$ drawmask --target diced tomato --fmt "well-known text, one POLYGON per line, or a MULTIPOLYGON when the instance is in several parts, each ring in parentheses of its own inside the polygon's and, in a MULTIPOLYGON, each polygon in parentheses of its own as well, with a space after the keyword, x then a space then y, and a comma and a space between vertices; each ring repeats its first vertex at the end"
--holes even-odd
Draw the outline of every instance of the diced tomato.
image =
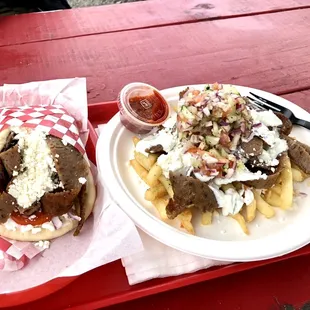
POLYGON ((193 147, 189 149, 186 151, 186 153, 197 154, 201 156, 202 156, 207 152, 205 151, 204 151, 197 147, 193 147))
POLYGON ((229 136, 227 134, 223 133, 222 133, 220 137, 219 143, 224 146, 228 146, 231 141, 229 136))
POLYGON ((22 225, 27 225, 29 224, 34 226, 44 224, 42 223, 49 222, 52 218, 52 216, 42 213, 44 212, 38 211, 32 215, 36 216, 30 219, 28 216, 23 215, 18 212, 13 212, 11 215, 12 220, 14 220, 17 224, 22 225))
POLYGON ((193 90, 192 93, 195 97, 196 96, 200 94, 200 91, 198 90, 193 90))

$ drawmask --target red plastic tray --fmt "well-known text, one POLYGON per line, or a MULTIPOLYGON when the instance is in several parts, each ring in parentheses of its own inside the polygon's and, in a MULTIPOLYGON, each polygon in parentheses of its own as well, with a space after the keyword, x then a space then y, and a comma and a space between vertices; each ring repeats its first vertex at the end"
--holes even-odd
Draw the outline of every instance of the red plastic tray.
MULTIPOLYGON (((0 294, 0 308, 18 305, 30 302, 49 295, 63 288, 79 277, 63 277, 61 278, 57 278, 53 280, 48 282, 43 285, 22 291, 14 293, 8 294, 0 294)), ((88 121, 89 137, 87 142, 86 149, 89 158, 94 164, 96 161, 95 151, 97 140, 97 135, 91 123, 88 121)))
MULTIPOLYGON (((208 280, 219 278, 224 276, 286 260, 308 255, 310 254, 310 245, 299 250, 284 256, 264 261, 245 263, 237 263, 221 267, 212 267, 212 268, 185 275, 160 279, 156 279, 132 286, 128 284, 124 269, 119 261, 114 262, 96 269, 84 274, 67 286, 52 295, 19 307, 13 309, 40 309, 48 307, 50 309, 97 309, 117 304, 182 287, 208 280), (89 287, 96 286, 96 290, 88 291, 89 287), (86 290, 89 293, 85 294, 86 290)), ((94 104, 89 106, 89 119, 93 126, 105 123, 119 111, 115 102, 108 102, 104 103, 94 104)), ((38 299, 43 296, 39 293, 43 290, 44 286, 33 289, 33 293, 38 299)), ((1 296, 0 298, 0 304, 2 304, 1 296)), ((26 301, 21 301, 20 304, 26 301)))

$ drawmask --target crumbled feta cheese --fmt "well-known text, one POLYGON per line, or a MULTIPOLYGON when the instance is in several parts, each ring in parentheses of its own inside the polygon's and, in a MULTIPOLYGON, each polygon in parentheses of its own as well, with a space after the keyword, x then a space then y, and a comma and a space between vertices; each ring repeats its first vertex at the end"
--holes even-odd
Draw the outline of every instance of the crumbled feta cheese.
POLYGON ((32 220, 36 218, 36 215, 31 215, 29 218, 29 220, 32 220))
POLYGON ((55 227, 53 223, 51 222, 46 222, 42 224, 42 228, 45 229, 52 231, 55 231, 55 227))
POLYGON ((32 234, 35 234, 41 232, 41 228, 39 227, 34 227, 32 230, 32 234))
POLYGON ((17 230, 17 226, 18 224, 10 218, 8 218, 8 219, 4 224, 4 225, 6 229, 11 231, 15 231, 17 230))
POLYGON ((81 177, 78 179, 79 183, 84 184, 85 184, 87 180, 85 179, 87 178, 81 177))
POLYGON ((21 233, 31 231, 33 228, 33 226, 31 225, 21 225, 20 227, 20 231, 23 232, 21 233))
POLYGON ((23 160, 21 167, 21 172, 13 180, 9 188, 8 193, 14 197, 17 201, 19 206, 26 209, 30 207, 34 202, 39 200, 44 194, 57 188, 59 184, 55 184, 52 179, 52 174, 56 171, 53 159, 50 153, 50 150, 46 142, 46 133, 36 129, 32 130, 22 127, 12 127, 12 131, 18 135, 14 138, 18 140, 18 146, 22 154, 23 160))
POLYGON ((62 139, 62 141, 63 145, 67 146, 68 142, 66 140, 62 139))
POLYGON ((17 174, 19 173, 15 170, 14 169, 12 175, 15 176, 19 175, 17 174))
POLYGON ((58 158, 59 158, 59 154, 55 154, 55 157, 58 158))
POLYGON ((35 243, 34 245, 39 248, 48 249, 50 246, 50 241, 41 241, 43 240, 40 241, 35 243))

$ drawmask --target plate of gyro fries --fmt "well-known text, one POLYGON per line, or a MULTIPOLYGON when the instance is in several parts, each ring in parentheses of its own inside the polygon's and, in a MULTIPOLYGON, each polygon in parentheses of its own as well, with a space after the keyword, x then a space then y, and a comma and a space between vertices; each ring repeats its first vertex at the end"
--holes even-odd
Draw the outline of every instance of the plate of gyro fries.
POLYGON ((226 261, 246 261, 266 259, 286 254, 307 244, 310 240, 310 198, 310 136, 307 129, 293 125, 284 115, 263 109, 256 109, 247 97, 251 92, 290 109, 296 116, 310 121, 310 114, 296 105, 278 96, 259 90, 245 87, 221 84, 190 85, 158 91, 150 85, 132 82, 119 97, 120 113, 114 116, 106 126, 104 134, 100 136, 97 149, 97 162, 113 201, 129 215, 138 227, 161 242, 185 252, 208 258, 226 261), (126 98, 128 105, 122 103, 126 98))

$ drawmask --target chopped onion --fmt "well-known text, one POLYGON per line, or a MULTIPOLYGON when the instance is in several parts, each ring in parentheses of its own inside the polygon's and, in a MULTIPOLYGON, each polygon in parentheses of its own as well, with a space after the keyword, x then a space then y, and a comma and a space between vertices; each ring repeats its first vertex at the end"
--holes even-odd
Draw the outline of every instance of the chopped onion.
POLYGON ((308 196, 307 193, 301 192, 299 191, 295 191, 295 196, 300 197, 307 197, 308 196))
POLYGON ((208 107, 206 107, 202 110, 205 115, 208 116, 210 115, 210 111, 209 111, 208 107))
POLYGON ((229 133, 233 136, 235 136, 237 134, 241 134, 242 130, 241 132, 241 128, 238 128, 234 129, 229 133))
POLYGON ((63 224, 62 225, 62 221, 58 218, 60 217, 57 216, 52 218, 52 222, 56 229, 56 230, 61 228, 63 224))
POLYGON ((219 143, 224 146, 227 146, 230 142, 231 141, 228 135, 224 133, 222 133, 220 137, 219 143))
POLYGON ((213 135, 215 136, 219 136, 219 131, 218 124, 215 122, 213 122, 213 135))
POLYGON ((213 125, 212 121, 209 121, 205 123, 205 127, 209 127, 213 126, 213 125))
POLYGON ((232 143, 230 149, 230 150, 234 150, 236 149, 241 136, 241 132, 235 135, 234 136, 233 141, 232 139, 232 143))
POLYGON ((190 138, 190 142, 194 143, 194 144, 198 143, 202 142, 201 141, 198 135, 192 135, 190 138))
POLYGON ((219 172, 215 169, 207 169, 208 173, 209 171, 211 176, 216 176, 218 173, 219 172))
POLYGON ((244 133, 246 130, 246 126, 245 122, 241 122, 240 127, 241 132, 244 133))
POLYGON ((79 216, 75 215, 70 212, 68 212, 69 217, 75 220, 80 221, 81 219, 79 216))
POLYGON ((231 128, 231 126, 229 125, 221 127, 227 132, 229 132, 231 128))
POLYGON ((252 126, 253 128, 257 128, 263 125, 261 124, 263 123, 256 123, 258 124, 253 124, 252 126))
POLYGON ((243 137, 242 140, 244 142, 248 142, 252 140, 254 136, 254 132, 251 132, 249 136, 247 138, 243 137))
POLYGON ((225 178, 229 179, 230 178, 232 177, 234 173, 234 169, 230 168, 227 170, 227 175, 226 173, 225 178))
POLYGON ((227 164, 229 161, 228 159, 222 158, 218 160, 218 164, 223 165, 227 164))
POLYGON ((219 125, 224 126, 230 125, 229 124, 229 123, 223 120, 220 120, 219 125))
POLYGON ((239 112, 244 110, 245 109, 245 105, 241 103, 237 102, 239 103, 236 103, 236 110, 239 112))
POLYGON ((237 165, 237 161, 233 160, 235 161, 232 161, 233 164, 231 168, 234 170, 235 170, 237 165))

